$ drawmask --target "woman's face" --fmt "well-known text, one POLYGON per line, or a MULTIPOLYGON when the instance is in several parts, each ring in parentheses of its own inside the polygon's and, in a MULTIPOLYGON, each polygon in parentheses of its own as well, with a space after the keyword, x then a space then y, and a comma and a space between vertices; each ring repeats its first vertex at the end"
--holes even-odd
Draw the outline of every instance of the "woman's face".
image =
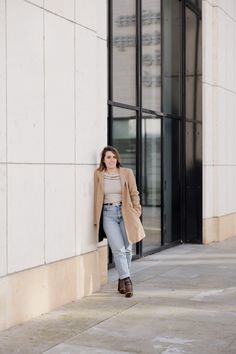
POLYGON ((105 153, 104 162, 107 169, 112 169, 116 168, 117 163, 117 159, 116 156, 113 152, 109 151, 108 151, 105 153))

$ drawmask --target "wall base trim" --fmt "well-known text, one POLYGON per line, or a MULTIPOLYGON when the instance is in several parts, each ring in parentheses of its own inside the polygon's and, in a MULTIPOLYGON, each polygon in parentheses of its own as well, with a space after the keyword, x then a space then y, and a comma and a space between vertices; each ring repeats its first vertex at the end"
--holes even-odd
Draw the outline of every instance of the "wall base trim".
POLYGON ((227 215, 218 217, 208 218, 203 220, 203 243, 206 244, 213 242, 217 242, 224 241, 224 240, 236 235, 236 213, 234 213, 227 215))
POLYGON ((92 252, 71 258, 44 265, 31 269, 8 275, 0 279, 0 331, 15 325, 29 320, 35 317, 90 294, 99 290, 101 286, 107 282, 107 246, 103 246, 92 252))

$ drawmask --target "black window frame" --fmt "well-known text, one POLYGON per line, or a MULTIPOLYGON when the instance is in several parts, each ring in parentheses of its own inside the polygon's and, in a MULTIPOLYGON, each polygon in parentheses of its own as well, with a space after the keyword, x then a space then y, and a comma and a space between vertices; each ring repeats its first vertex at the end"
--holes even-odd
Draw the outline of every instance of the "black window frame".
MULTIPOLYGON (((188 237, 186 234, 186 159, 185 155, 186 141, 186 124, 189 120, 186 117, 186 111, 185 96, 186 98, 185 75, 186 66, 185 64, 186 52, 185 48, 186 42, 186 28, 185 24, 186 18, 186 7, 189 8, 201 19, 201 8, 196 6, 189 0, 179 0, 180 6, 181 25, 180 32, 180 79, 180 114, 178 115, 163 112, 163 58, 164 54, 163 49, 163 0, 161 0, 161 88, 161 112, 156 112, 142 107, 142 28, 141 24, 142 18, 142 0, 136 0, 136 92, 136 105, 131 105, 112 100, 113 94, 113 69, 112 65, 113 61, 112 43, 113 27, 113 8, 112 4, 114 0, 108 0, 108 16, 107 20, 108 28, 108 113, 107 121, 108 131, 107 141, 108 139, 108 144, 112 144, 113 119, 112 112, 112 107, 117 107, 135 111, 137 115, 136 128, 136 163, 137 169, 136 178, 138 189, 142 191, 142 116, 144 113, 152 115, 161 120, 161 132, 162 136, 161 143, 161 241, 162 245, 155 248, 148 252, 144 252, 142 241, 136 244, 136 254, 133 259, 138 258, 148 254, 151 254, 183 242, 188 242, 188 237), (181 174, 180 178, 181 184, 181 198, 180 196, 181 209, 180 232, 181 236, 179 240, 164 246, 164 240, 163 227, 164 223, 163 214, 164 190, 163 173, 165 161, 164 162, 163 149, 165 136, 164 133, 164 122, 165 118, 177 120, 181 123, 181 134, 180 138, 181 158, 180 164, 181 168, 181 174)), ((202 121, 195 121, 194 123, 202 126, 202 121)), ((202 242, 202 233, 199 237, 200 243, 202 242)))

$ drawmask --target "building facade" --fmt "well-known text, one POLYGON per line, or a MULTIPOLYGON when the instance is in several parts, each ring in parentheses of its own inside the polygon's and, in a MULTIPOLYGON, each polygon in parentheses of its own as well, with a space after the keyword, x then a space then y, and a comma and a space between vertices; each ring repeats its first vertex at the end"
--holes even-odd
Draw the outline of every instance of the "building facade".
POLYGON ((106 245, 97 244, 93 223, 92 208, 93 173, 99 158, 99 154, 107 139, 107 82, 106 1, 88 1, 40 0, 34 1, 14 0, 4 1, 0 0, 0 7, 0 146, 0 317, 0 330, 24 321, 97 290, 107 279, 106 245))
POLYGON ((92 215, 93 191, 93 172, 99 161, 100 151, 109 141, 120 150, 124 165, 132 168, 135 172, 143 207, 143 221, 147 235, 145 240, 134 247, 134 255, 138 257, 181 242, 199 242, 206 243, 223 240, 236 234, 236 141, 234 137, 236 129, 236 48, 236 4, 234 0, 124 0, 120 1, 92 0, 0 0, 0 330, 4 329, 98 290, 107 279, 107 242, 97 244, 92 215))

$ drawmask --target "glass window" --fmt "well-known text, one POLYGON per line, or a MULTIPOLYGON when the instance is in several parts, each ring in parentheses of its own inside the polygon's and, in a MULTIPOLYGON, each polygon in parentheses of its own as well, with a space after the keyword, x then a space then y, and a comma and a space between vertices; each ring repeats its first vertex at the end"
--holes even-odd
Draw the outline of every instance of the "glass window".
POLYGON ((186 87, 186 116, 188 119, 197 120, 201 121, 202 117, 201 111, 202 99, 202 90, 201 92, 202 83, 201 53, 202 40, 201 39, 201 22, 195 13, 188 8, 186 8, 186 81, 185 79, 186 87))
POLYGON ((136 105, 136 14, 135 0, 122 0, 122 7, 120 1, 113 1, 113 16, 112 33, 113 31, 112 46, 113 88, 113 95, 112 100, 131 105, 136 105))
POLYGON ((163 71, 163 109, 164 113, 174 114, 179 115, 181 114, 180 109, 180 72, 181 56, 180 37, 181 32, 180 9, 180 4, 179 0, 164 0, 163 3, 163 71))
POLYGON ((187 185, 192 186, 197 186, 202 177, 201 173, 202 155, 202 132, 201 134, 202 124, 187 122, 186 125, 186 181, 187 185))
POLYGON ((202 217, 202 192, 201 194, 202 186, 202 134, 201 130, 203 124, 187 122, 186 125, 186 192, 186 234, 188 242, 199 242, 199 235, 201 235, 202 217))
POLYGON ((142 120, 142 219, 146 235, 146 237, 143 242, 143 251, 146 252, 161 245, 161 120, 151 115, 144 114, 142 120))
MULTIPOLYGON (((195 0, 120 0, 115 1, 109 0, 110 13, 111 45, 109 55, 110 60, 109 111, 110 141, 120 152, 123 166, 131 168, 137 177, 143 209, 142 220, 147 237, 139 244, 133 246, 134 253, 151 252, 161 245, 168 245, 181 239, 181 233, 187 225, 187 235, 191 235, 191 214, 195 219, 197 227, 202 224, 196 220, 197 212, 193 212, 193 200, 201 195, 201 158, 202 76, 201 58, 202 54, 201 13, 201 0, 195 0), (190 220, 183 220, 187 213, 190 220), (195 120, 194 125, 190 124, 190 120, 195 120), (184 117, 182 110, 187 113, 184 117)), ((201 217, 200 201, 197 206, 201 217)), ((201 235, 200 229, 196 230, 201 235)))
POLYGON ((143 0, 142 3, 143 8, 142 9, 142 100, 144 108, 159 112, 161 111, 161 0, 143 0))
MULTIPOLYGON (((112 112, 113 117, 112 124, 112 145, 117 148, 121 156, 122 166, 127 167, 132 169, 136 176, 136 115, 137 117, 136 111, 134 111, 117 107, 113 107, 112 112)), ((136 244, 134 244, 132 252, 134 256, 136 253, 136 244)))
POLYGON ((180 193, 180 123, 177 119, 170 119, 166 118, 164 121, 164 140, 163 157, 164 163, 163 169, 164 179, 163 183, 164 187, 164 197, 163 232, 164 244, 170 243, 180 239, 180 193))
POLYGON ((197 63, 197 73, 196 86, 197 84, 196 91, 196 118, 198 121, 202 121, 202 27, 201 22, 198 18, 197 27, 198 34, 197 49, 197 58, 198 56, 197 63))
POLYGON ((129 110, 121 108, 115 107, 113 109, 113 119, 112 128, 113 126, 112 135, 112 143, 119 151, 121 155, 122 162, 122 166, 131 168, 136 175, 136 111, 129 110))

